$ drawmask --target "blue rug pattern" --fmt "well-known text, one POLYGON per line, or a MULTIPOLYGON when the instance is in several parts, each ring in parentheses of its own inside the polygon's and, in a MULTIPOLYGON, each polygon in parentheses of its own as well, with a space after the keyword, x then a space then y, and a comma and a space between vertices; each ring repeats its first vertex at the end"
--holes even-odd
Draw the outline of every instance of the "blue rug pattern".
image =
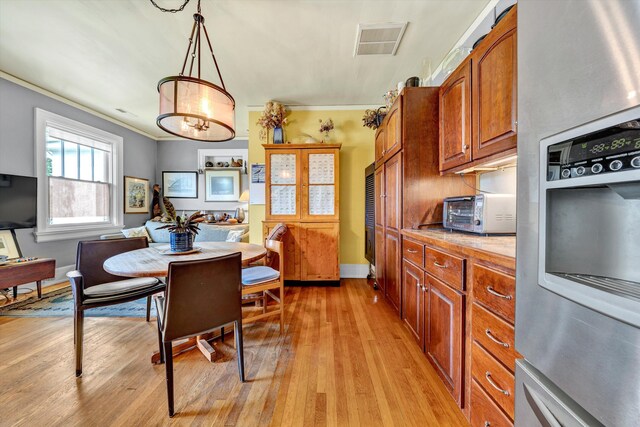
MULTIPOLYGON (((0 316, 19 317, 73 317, 74 311, 73 295, 70 288, 64 288, 46 294, 39 300, 35 296, 24 301, 4 307, 0 308, 0 316)), ((138 300, 126 303, 90 309, 85 311, 85 317, 146 317, 146 297, 138 300)), ((151 311, 151 317, 156 315, 155 308, 155 304, 152 304, 151 311)))

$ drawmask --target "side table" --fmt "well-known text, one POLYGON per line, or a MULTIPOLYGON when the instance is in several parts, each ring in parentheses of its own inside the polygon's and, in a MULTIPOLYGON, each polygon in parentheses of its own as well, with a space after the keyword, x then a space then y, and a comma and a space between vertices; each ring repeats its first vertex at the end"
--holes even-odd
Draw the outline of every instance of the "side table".
POLYGON ((13 287, 13 294, 14 300, 17 296, 17 286, 36 281, 38 298, 41 298, 42 294, 41 286, 43 280, 55 277, 55 259, 43 258, 29 261, 21 262, 13 262, 0 266, 0 289, 5 289, 13 287))

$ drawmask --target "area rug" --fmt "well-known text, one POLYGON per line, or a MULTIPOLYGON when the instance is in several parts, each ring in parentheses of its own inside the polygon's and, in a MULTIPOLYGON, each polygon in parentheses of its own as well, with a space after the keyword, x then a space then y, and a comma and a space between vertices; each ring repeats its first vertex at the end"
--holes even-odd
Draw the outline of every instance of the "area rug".
MULTIPOLYGON (((64 288, 45 294, 41 300, 34 297, 15 304, 0 308, 0 316, 21 317, 73 317, 74 312, 73 307, 73 298, 71 288, 64 288)), ((85 317, 146 317, 146 297, 138 300, 126 303, 109 306, 90 309, 85 311, 85 317)), ((155 304, 152 304, 151 312, 151 316, 155 316, 155 304)))

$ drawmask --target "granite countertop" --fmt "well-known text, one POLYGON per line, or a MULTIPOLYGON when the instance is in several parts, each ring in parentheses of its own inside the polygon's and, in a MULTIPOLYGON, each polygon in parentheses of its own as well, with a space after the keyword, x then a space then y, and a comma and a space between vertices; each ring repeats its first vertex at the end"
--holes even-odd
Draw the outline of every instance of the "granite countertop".
POLYGON ((485 236, 446 230, 441 228, 431 228, 429 229, 403 229, 402 234, 409 237, 429 243, 442 245, 446 247, 457 247, 464 252, 479 252, 490 255, 494 254, 515 260, 516 252, 516 236, 485 236))

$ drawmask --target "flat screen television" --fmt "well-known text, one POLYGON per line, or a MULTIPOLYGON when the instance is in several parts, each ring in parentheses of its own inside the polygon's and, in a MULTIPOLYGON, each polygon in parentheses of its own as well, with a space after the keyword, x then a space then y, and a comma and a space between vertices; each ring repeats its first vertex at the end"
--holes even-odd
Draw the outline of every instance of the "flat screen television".
POLYGON ((37 204, 37 179, 33 177, 20 176, 16 175, 0 174, 0 229, 5 229, 32 228, 36 226, 37 204))

